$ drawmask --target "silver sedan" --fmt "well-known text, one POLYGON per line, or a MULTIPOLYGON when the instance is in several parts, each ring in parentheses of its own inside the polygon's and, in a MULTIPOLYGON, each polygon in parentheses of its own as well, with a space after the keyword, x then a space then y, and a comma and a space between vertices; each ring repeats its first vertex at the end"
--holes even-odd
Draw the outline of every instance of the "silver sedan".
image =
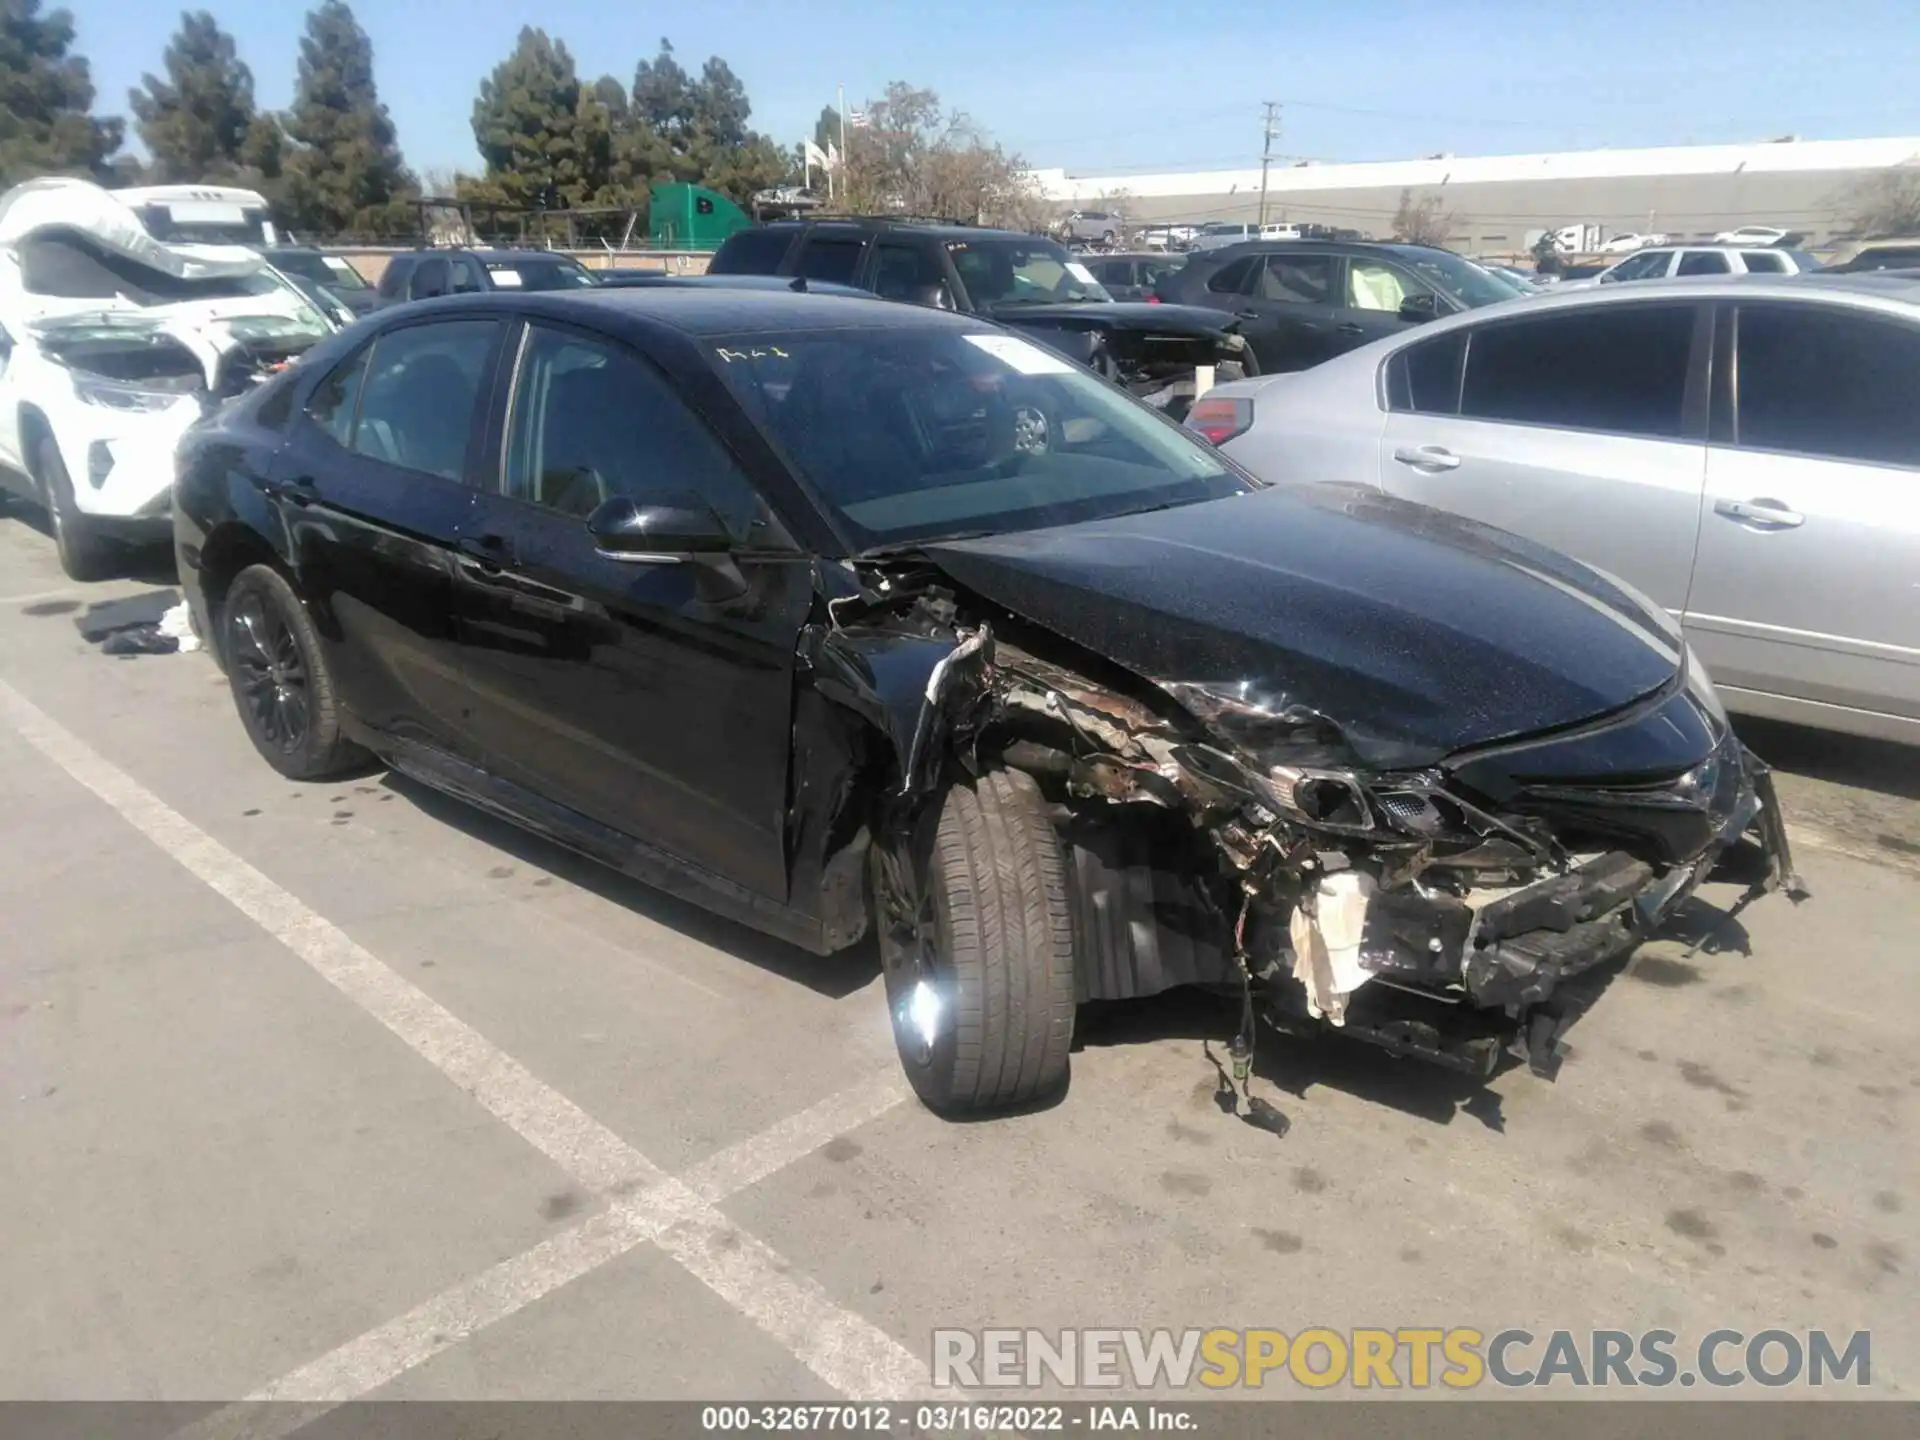
POLYGON ((1533 299, 1470 311, 1359 349, 1304 372, 1222 384, 1196 403, 1188 422, 1256 474, 1281 484, 1364 479, 1393 494, 1474 518, 1576 556, 1638 588, 1678 617, 1731 710, 1920 745, 1920 282, 1861 276, 1665 280, 1533 299))

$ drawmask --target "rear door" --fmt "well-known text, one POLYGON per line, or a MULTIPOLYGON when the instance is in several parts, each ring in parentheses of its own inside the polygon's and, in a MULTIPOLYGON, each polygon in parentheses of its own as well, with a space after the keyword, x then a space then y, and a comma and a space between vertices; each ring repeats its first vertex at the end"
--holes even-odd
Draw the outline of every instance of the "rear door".
POLYGON ((315 611, 341 702, 362 722, 471 760, 465 690, 451 626, 453 557, 459 528, 474 503, 480 400, 491 382, 503 321, 465 316, 457 320, 429 320, 385 330, 320 380, 289 428, 289 442, 274 459, 267 488, 286 526, 300 589, 315 611))
POLYGON ((1317 364, 1343 349, 1335 329, 1343 309, 1341 305, 1342 261, 1336 256, 1289 244, 1285 250, 1261 255, 1236 313, 1243 319, 1242 332, 1253 349, 1264 373, 1302 370, 1317 364))
POLYGON ((542 322, 523 330, 491 483, 462 532, 456 605, 475 733, 489 771, 612 830, 634 836, 763 895, 785 899, 785 808, 795 645, 812 599, 811 568, 725 444, 650 359, 603 336, 542 322), (698 493, 712 505, 736 539, 737 593, 729 592, 709 563, 603 554, 585 527, 589 513, 611 495, 642 499, 673 491, 698 493))
POLYGON ((1913 379, 1920 374, 1920 327, 1892 316, 1839 305, 1769 299, 1726 307, 1733 324, 1730 406, 1717 420, 1709 452, 1698 559, 1686 620, 1702 658, 1718 681, 1732 687, 1920 719, 1920 408, 1913 379))
POLYGON ((1398 351, 1386 369, 1390 414, 1379 452, 1381 484, 1390 493, 1482 520, 1573 555, 1627 580, 1677 615, 1687 602, 1705 470, 1707 306, 1649 300, 1561 309, 1448 330, 1398 351))

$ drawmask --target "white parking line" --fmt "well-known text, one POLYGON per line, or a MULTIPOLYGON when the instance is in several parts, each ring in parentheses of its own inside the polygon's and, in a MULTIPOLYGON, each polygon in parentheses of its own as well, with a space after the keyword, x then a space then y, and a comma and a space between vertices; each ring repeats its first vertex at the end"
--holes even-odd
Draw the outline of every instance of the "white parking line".
MULTIPOLYGON (((253 1398, 340 1404, 374 1389, 477 1329, 495 1322, 649 1239, 786 1348, 832 1388, 853 1399, 901 1398, 926 1393, 930 1381, 925 1364, 865 1319, 840 1307, 820 1288, 716 1210, 712 1201, 743 1188, 898 1102, 904 1093, 897 1082, 871 1082, 842 1093, 695 1167, 684 1181, 666 1178, 657 1166, 239 856, 233 853, 0 680, 0 710, 25 739, 194 875, 250 918, 581 1184, 623 1197, 601 1215, 459 1286, 265 1387, 253 1398)), ((226 1410, 210 1423, 246 1423, 250 1435, 269 1413, 226 1410)))

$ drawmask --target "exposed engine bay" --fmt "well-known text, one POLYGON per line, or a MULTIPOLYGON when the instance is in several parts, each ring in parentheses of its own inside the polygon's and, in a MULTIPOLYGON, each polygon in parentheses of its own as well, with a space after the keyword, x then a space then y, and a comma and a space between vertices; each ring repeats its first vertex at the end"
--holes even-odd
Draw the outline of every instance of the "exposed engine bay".
POLYGON ((1437 764, 1381 765, 1362 760, 1354 728, 1255 680, 1229 682, 1141 676, 954 583, 941 567, 892 561, 862 565, 859 591, 833 603, 833 626, 814 632, 812 665, 823 692, 839 698, 858 682, 881 688, 896 665, 925 678, 910 707, 895 701, 894 734, 905 759, 873 843, 885 847, 907 831, 917 806, 954 767, 976 774, 1002 766, 1028 773, 1041 785, 1070 858, 1078 1001, 1129 999, 1193 984, 1241 997, 1244 1019, 1232 1053, 1242 1080, 1256 1014, 1281 1030, 1332 1029, 1395 1051, 1484 1076, 1510 1053, 1551 1078, 1560 1034, 1591 998, 1582 984, 1654 931, 1751 830, 1758 862, 1749 895, 1778 888, 1802 898, 1766 767, 1740 745, 1707 686, 1688 683, 1685 671, 1623 712, 1516 744, 1474 747, 1437 764), (1643 773, 1599 783, 1534 783, 1532 772, 1569 771, 1584 748, 1651 723, 1665 733, 1690 728, 1705 759, 1680 773, 1643 773))

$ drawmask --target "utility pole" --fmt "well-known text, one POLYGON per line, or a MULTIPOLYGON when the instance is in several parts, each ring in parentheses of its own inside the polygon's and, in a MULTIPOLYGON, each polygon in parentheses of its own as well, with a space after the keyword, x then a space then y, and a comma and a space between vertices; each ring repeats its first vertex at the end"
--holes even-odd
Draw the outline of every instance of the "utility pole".
POLYGON ((1272 144, 1277 135, 1279 106, 1277 102, 1264 102, 1265 114, 1259 212, 1259 222, 1263 230, 1267 220, 1268 210, 1268 180, 1272 144))

